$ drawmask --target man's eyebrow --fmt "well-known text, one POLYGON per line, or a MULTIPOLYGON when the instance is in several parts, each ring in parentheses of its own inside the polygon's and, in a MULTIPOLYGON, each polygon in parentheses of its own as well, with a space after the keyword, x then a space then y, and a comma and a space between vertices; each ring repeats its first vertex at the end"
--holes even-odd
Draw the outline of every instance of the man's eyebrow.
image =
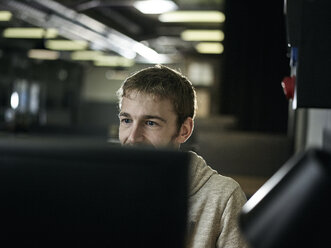
MULTIPOLYGON (((162 121, 162 122, 167 123, 167 121, 163 118, 159 116, 151 115, 145 115, 144 114, 143 119, 156 119, 162 121)), ((131 115, 128 113, 124 112, 120 112, 118 116, 121 117, 126 117, 131 118, 131 115)))
POLYGON ((126 117, 131 117, 129 113, 124 112, 120 112, 118 116, 121 117, 121 116, 126 117))
POLYGON ((156 119, 161 121, 165 123, 167 123, 167 121, 163 118, 159 116, 150 115, 146 115, 145 114, 144 119, 156 119))

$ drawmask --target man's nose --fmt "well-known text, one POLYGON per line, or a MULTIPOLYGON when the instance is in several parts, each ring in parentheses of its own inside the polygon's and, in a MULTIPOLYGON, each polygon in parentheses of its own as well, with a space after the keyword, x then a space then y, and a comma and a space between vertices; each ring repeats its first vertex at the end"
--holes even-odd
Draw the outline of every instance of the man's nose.
POLYGON ((141 143, 143 140, 143 131, 141 127, 139 126, 141 125, 135 124, 137 125, 133 125, 130 131, 130 133, 128 139, 128 143, 131 144, 141 143))

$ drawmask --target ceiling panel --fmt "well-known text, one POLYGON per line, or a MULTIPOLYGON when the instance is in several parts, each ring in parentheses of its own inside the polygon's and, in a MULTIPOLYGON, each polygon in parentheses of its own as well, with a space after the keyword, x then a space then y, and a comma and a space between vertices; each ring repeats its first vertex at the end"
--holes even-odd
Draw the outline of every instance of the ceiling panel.
MULTIPOLYGON (((91 49, 98 49, 128 57, 132 56, 127 52, 129 48, 141 46, 145 50, 145 54, 135 51, 137 54, 136 60, 142 59, 151 58, 148 48, 159 54, 160 62, 167 56, 168 58, 175 59, 188 54, 192 55, 197 54, 195 47, 198 41, 183 41, 181 38, 181 32, 187 29, 202 29, 223 30, 223 23, 164 23, 158 20, 159 14, 153 14, 149 15, 139 12, 132 4, 136 1, 114 0, 103 1, 91 0, 84 1, 70 0, 29 0, 13 1, 0 0, 0 10, 11 10, 14 16, 10 22, 0 22, 0 26, 1 32, 7 27, 39 26, 45 28, 54 27, 59 28, 59 38, 63 37, 69 39, 84 39, 91 43, 91 49), (115 39, 109 39, 110 36, 116 36, 115 39)), ((174 1, 177 5, 179 10, 214 10, 223 11, 225 0, 178 0, 174 1)), ((24 49, 37 48, 44 48, 43 40, 36 40, 8 39, 0 37, 0 46, 4 49, 17 46, 24 49)))

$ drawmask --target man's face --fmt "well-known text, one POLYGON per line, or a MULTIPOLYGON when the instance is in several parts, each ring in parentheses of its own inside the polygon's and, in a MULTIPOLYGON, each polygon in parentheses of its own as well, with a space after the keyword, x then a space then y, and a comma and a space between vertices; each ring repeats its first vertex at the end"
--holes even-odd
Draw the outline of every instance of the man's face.
POLYGON ((152 145, 155 147, 162 147, 166 146, 179 147, 179 143, 176 142, 177 130, 177 117, 173 109, 173 104, 167 99, 161 99, 158 97, 133 91, 125 97, 123 97, 119 116, 120 120, 119 135, 120 143, 126 145, 145 144, 152 145))

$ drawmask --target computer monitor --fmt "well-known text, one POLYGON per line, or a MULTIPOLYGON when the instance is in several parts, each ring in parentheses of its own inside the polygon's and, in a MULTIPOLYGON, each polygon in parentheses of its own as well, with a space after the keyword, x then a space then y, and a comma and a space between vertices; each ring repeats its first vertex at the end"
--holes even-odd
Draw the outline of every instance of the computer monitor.
POLYGON ((40 139, 36 140, 26 139, 0 139, 0 247, 21 247, 28 245, 32 247, 184 247, 187 215, 188 166, 190 158, 188 153, 172 150, 158 150, 150 148, 126 148, 98 142, 86 142, 82 140, 75 141, 63 139, 40 139))
POLYGON ((321 247, 331 247, 330 235, 331 215, 330 207, 331 185, 331 154, 326 150, 319 148, 309 148, 308 150, 295 155, 260 188, 248 201, 244 206, 240 218, 240 226, 244 236, 247 240, 252 248, 289 248, 298 247, 302 248, 321 247))

